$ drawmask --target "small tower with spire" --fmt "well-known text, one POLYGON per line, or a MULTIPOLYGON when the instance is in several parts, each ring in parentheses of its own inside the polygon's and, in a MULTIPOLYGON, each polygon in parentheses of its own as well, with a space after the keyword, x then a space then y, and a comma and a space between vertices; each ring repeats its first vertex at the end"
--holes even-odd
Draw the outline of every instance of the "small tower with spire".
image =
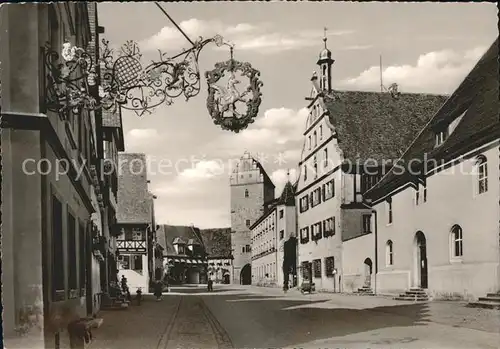
POLYGON ((335 61, 330 57, 332 56, 331 52, 327 47, 327 28, 324 28, 324 36, 323 40, 324 42, 324 46, 323 50, 321 50, 317 64, 320 68, 320 89, 324 91, 330 92, 332 88, 331 69, 332 66, 335 61))

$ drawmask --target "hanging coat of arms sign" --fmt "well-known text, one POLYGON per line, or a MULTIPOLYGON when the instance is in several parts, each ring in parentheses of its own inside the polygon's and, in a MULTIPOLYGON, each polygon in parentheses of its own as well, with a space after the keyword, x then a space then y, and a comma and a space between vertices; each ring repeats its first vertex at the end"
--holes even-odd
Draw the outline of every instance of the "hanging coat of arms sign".
POLYGON ((207 79, 208 87, 207 108, 215 124, 220 126, 223 130, 229 130, 237 133, 247 128, 249 124, 253 123, 259 109, 262 94, 260 89, 264 84, 259 80, 260 72, 252 67, 249 63, 236 61, 232 57, 232 47, 231 50, 231 59, 225 62, 217 63, 212 71, 207 71, 205 75, 207 79), (248 79, 249 83, 247 88, 243 90, 238 89, 238 85, 243 82, 244 79, 248 79))

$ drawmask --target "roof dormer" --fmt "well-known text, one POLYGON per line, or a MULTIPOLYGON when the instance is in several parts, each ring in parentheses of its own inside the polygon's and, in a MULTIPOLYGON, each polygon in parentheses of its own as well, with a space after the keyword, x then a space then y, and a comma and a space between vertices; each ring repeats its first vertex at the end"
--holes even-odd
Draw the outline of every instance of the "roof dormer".
POLYGON ((450 122, 446 124, 443 123, 435 128, 435 147, 438 147, 443 144, 446 140, 455 130, 458 126, 461 121, 467 110, 461 114, 450 122))

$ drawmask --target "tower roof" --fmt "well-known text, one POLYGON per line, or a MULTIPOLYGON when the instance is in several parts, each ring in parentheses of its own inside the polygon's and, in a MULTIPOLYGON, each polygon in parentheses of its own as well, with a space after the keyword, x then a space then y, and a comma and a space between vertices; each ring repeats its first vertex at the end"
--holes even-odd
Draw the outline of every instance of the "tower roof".
POLYGON ((326 61, 332 61, 332 54, 330 50, 328 49, 327 44, 327 36, 326 31, 327 33, 327 28, 324 28, 324 35, 323 40, 324 44, 324 48, 320 51, 319 56, 318 64, 319 64, 326 61))
POLYGON ((281 195, 278 201, 278 204, 289 206, 291 206, 295 205, 295 190, 296 188, 289 180, 285 185, 281 195))

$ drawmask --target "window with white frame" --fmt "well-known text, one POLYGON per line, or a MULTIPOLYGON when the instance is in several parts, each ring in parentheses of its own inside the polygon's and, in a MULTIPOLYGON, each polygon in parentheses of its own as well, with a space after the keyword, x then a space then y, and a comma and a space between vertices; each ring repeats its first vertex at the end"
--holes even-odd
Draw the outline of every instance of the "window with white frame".
POLYGON ((321 124, 319 127, 319 135, 321 141, 323 137, 323 128, 321 124))
POLYGON ((436 139, 435 146, 437 147, 444 143, 447 137, 447 130, 443 130, 436 133, 436 139))
POLYGON ((327 168, 329 164, 328 153, 328 148, 325 147, 324 152, 324 168, 327 168))
POLYGON ((314 147, 318 146, 317 145, 317 133, 315 130, 313 134, 314 142, 314 147))
POLYGON ((366 234, 371 232, 371 215, 369 214, 364 214, 362 217, 363 229, 363 233, 365 233, 366 234))
POLYGON ((327 200, 333 197, 334 195, 334 181, 332 178, 332 180, 324 184, 323 186, 324 196, 323 194, 324 200, 327 200))
POLYGON ((393 221, 393 213, 392 200, 390 199, 389 198, 386 202, 387 212, 387 216, 388 224, 391 224, 393 221))
POLYGON ((461 258, 463 255, 463 235, 462 228, 458 225, 454 225, 451 230, 452 257, 455 258, 461 258))
POLYGON ((300 212, 304 212, 308 210, 309 206, 308 197, 308 195, 305 195, 305 196, 301 198, 299 202, 300 202, 300 212))
POLYGON ((477 193, 480 194, 485 193, 488 189, 488 176, 487 161, 486 157, 482 156, 479 156, 476 161, 477 171, 477 193))
POLYGON ((394 262, 394 258, 393 253, 394 253, 393 248, 393 242, 390 240, 388 240, 386 244, 386 265, 388 266, 392 266, 394 262))
POLYGON ((314 158, 313 164, 314 170, 314 178, 316 179, 318 176, 318 169, 317 158, 315 155, 314 158))

